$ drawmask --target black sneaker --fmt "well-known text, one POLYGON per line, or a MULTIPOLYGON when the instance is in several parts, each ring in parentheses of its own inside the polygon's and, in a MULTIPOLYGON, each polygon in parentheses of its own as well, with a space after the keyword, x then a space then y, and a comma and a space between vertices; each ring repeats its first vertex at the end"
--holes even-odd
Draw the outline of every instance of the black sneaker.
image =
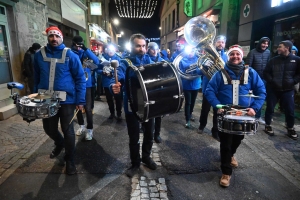
POLYGON ((160 136, 158 135, 159 136, 154 136, 154 141, 157 143, 161 143, 162 140, 160 136))
POLYGON ((117 121, 122 121, 122 119, 121 115, 119 115, 116 117, 117 121))
POLYGON ((131 167, 126 170, 125 174, 129 177, 131 178, 132 177, 136 174, 138 174, 140 169, 140 166, 138 166, 132 165, 131 167))
POLYGON ((142 158, 142 161, 149 169, 156 170, 157 166, 155 162, 149 157, 147 158, 142 158))
POLYGON ((66 161, 66 174, 71 175, 73 175, 77 173, 77 170, 75 165, 73 161, 66 161))
POLYGON ((115 117, 115 115, 113 114, 111 114, 108 119, 114 119, 115 117))
POLYGON ((52 159, 56 157, 60 154, 64 147, 62 146, 56 146, 52 151, 50 155, 50 159, 52 159))
POLYGON ((194 122, 195 120, 195 119, 192 115, 190 119, 190 120, 194 122))
POLYGON ((288 137, 289 137, 294 140, 297 140, 298 138, 298 136, 294 129, 288 129, 288 134, 287 132, 288 137))
POLYGON ((200 134, 203 134, 204 130, 204 127, 199 126, 198 130, 196 131, 200 134))
POLYGON ((265 130, 264 130, 266 134, 268 134, 270 136, 274 136, 274 132, 271 126, 266 125, 265 128, 265 130))

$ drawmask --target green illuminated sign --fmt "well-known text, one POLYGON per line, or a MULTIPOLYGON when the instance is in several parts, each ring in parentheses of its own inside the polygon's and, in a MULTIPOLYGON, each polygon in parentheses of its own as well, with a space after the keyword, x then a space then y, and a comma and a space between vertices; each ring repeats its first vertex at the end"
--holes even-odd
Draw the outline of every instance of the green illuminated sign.
POLYGON ((185 0, 184 3, 184 13, 189 17, 193 17, 193 1, 191 0, 185 0))

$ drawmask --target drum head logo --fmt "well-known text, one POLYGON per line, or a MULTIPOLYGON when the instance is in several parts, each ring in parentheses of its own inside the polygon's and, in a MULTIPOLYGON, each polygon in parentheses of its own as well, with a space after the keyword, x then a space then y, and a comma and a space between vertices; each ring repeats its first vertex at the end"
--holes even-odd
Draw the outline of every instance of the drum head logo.
POLYGON ((249 16, 250 12, 250 5, 248 4, 247 3, 244 7, 243 11, 243 15, 245 18, 249 16))

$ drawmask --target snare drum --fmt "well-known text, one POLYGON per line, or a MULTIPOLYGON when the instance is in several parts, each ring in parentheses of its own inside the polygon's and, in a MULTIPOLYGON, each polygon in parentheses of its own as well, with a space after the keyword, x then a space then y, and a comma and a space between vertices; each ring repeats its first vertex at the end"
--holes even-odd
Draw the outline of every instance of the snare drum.
POLYGON ((33 121, 36 119, 48 118, 56 115, 60 106, 60 104, 58 100, 49 98, 47 99, 37 99, 31 98, 27 96, 25 96, 20 99, 19 100, 16 105, 18 112, 24 119, 24 120, 29 121, 27 122, 33 121))
POLYGON ((172 64, 165 62, 158 62, 160 63, 151 64, 139 67, 129 66, 126 71, 126 88, 130 105, 133 112, 141 122, 145 122, 149 119, 161 116, 178 112, 180 110, 184 98, 181 80, 172 64))
POLYGON ((231 134, 244 135, 244 134, 251 135, 255 134, 257 130, 258 126, 258 122, 255 118, 248 116, 247 116, 226 115, 218 117, 218 129, 219 131, 231 134))

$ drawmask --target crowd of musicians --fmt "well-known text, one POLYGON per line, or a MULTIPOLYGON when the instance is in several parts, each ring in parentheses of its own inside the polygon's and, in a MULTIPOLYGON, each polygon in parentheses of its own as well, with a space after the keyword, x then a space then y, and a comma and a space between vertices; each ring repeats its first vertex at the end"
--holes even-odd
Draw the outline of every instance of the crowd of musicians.
MULTIPOLYGON (((272 58, 268 49, 270 38, 262 37, 256 47, 246 56, 239 45, 232 45, 225 51, 226 37, 222 35, 217 36, 212 42, 220 57, 224 62, 224 70, 218 71, 211 77, 207 77, 199 67, 195 70, 189 71, 203 53, 197 49, 189 46, 184 39, 177 40, 176 50, 171 56, 168 50, 160 50, 158 45, 154 42, 147 43, 145 36, 141 34, 133 34, 130 39, 131 49, 129 53, 122 55, 116 53, 116 48, 111 45, 107 46, 104 53, 92 52, 89 48, 85 47, 83 39, 79 36, 74 36, 72 47, 68 48, 64 45, 62 32, 56 27, 48 27, 45 32, 48 39, 47 45, 42 47, 36 43, 26 52, 24 63, 24 73, 30 85, 30 93, 36 93, 41 89, 49 89, 51 82, 50 71, 54 58, 55 75, 52 85, 54 91, 66 91, 66 100, 61 102, 57 115, 42 120, 45 133, 54 141, 55 147, 51 153, 49 158, 56 158, 65 148, 66 173, 70 175, 78 173, 74 163, 75 141, 75 135, 85 134, 85 140, 93 140, 93 111, 95 94, 99 94, 104 90, 110 114, 109 119, 122 120, 122 112, 124 111, 129 137, 129 145, 131 164, 130 168, 126 170, 126 175, 131 177, 139 172, 141 162, 150 169, 155 170, 157 166, 150 156, 153 141, 161 142, 160 133, 162 118, 157 117, 141 123, 133 113, 128 101, 128 95, 125 79, 138 79, 134 73, 126 73, 126 69, 131 65, 138 67, 158 62, 173 62, 178 55, 184 55, 179 64, 179 70, 198 76, 192 79, 181 78, 184 97, 184 111, 185 121, 184 126, 188 129, 192 128, 192 121, 196 121, 193 113, 195 102, 200 89, 203 94, 201 114, 199 118, 199 124, 198 133, 203 134, 207 123, 208 116, 211 106, 213 109, 213 125, 211 131, 213 137, 220 142, 220 151, 222 176, 220 180, 220 186, 229 187, 233 167, 237 167, 238 163, 234 155, 244 136, 218 130, 218 115, 225 111, 222 107, 218 109, 217 105, 231 105, 235 104, 243 107, 246 115, 255 117, 259 122, 265 124, 265 132, 271 136, 275 134, 271 126, 275 105, 280 101, 285 113, 287 136, 296 140, 298 136, 294 129, 294 101, 295 85, 300 82, 300 58, 296 56, 297 52, 291 41, 286 40, 279 43, 277 50, 278 55, 272 58), (72 120, 76 110, 79 128, 75 132, 72 120), (142 153, 140 153, 139 135, 142 127, 143 132, 142 153), (265 123, 261 117, 261 109, 266 100, 265 123), (111 63, 117 59, 118 67, 114 68, 111 63), (250 91, 256 98, 249 98, 250 91), (87 62, 92 63, 95 67, 89 67, 87 62), (86 118, 86 126, 84 122, 84 111, 86 118), (60 121, 61 133, 58 127, 60 121), (51 62, 46 60, 50 58, 51 62)), ((208 68, 213 60, 203 64, 203 68, 208 68)), ((132 83, 139 84, 138 80, 132 83)))

